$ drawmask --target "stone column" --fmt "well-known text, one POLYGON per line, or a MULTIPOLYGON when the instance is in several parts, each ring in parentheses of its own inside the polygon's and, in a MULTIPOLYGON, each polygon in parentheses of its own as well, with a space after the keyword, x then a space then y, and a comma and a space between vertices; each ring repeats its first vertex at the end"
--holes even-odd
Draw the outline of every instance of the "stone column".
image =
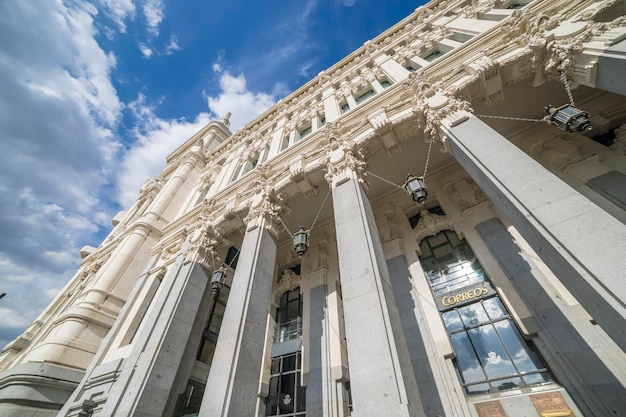
POLYGON ((250 211, 246 219, 247 227, 233 281, 208 379, 205 393, 199 413, 200 417, 236 417, 256 415, 260 385, 261 368, 263 364, 266 325, 270 308, 270 298, 275 269, 278 227, 276 215, 280 209, 273 201, 267 186, 262 189, 252 200, 250 211))
POLYGON ((141 222, 133 225, 132 229, 99 273, 92 288, 89 289, 87 294, 80 304, 85 303, 93 306, 97 309, 101 308, 105 300, 128 266, 143 245, 152 229, 150 224, 141 222))
POLYGON ((174 174, 169 178, 146 212, 146 216, 152 220, 159 220, 175 195, 196 165, 201 160, 201 156, 198 149, 189 153, 181 164, 176 170, 174 174))
POLYGON ((438 126, 437 130, 445 139, 450 151, 467 172, 503 213, 589 313, 622 349, 626 349, 626 288, 621 281, 626 265, 626 225, 620 222, 550 172, 487 125, 467 112, 462 110, 457 101, 436 93, 427 100, 425 113, 429 124, 438 126))
POLYGON ((387 267, 371 207, 361 183, 360 174, 364 164, 356 157, 351 145, 347 143, 334 145, 330 143, 328 177, 332 188, 340 274, 342 288, 351 389, 353 401, 353 417, 370 416, 424 416, 407 346, 396 305, 387 267))

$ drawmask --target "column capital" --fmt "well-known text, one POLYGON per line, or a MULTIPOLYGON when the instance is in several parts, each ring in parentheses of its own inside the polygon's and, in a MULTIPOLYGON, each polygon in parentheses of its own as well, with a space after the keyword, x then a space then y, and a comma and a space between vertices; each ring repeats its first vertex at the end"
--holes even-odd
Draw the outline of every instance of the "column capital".
POLYGON ((416 103, 413 107, 413 112, 417 117, 418 124, 424 131, 425 136, 427 140, 433 138, 444 146, 444 139, 439 132, 439 127, 444 124, 451 126, 455 126, 469 118, 467 113, 471 111, 471 107, 469 102, 457 98, 458 91, 454 88, 443 89, 443 82, 433 82, 420 76, 410 76, 406 83, 408 88, 412 91, 416 99, 416 103))
POLYGON ((188 239, 189 243, 184 255, 184 263, 194 261, 213 271, 215 267, 219 262, 219 258, 215 255, 219 241, 220 235, 219 231, 213 226, 213 223, 207 214, 201 213, 197 218, 196 223, 187 227, 190 234, 188 239))
POLYGON ((283 210, 280 198, 275 194, 273 184, 269 181, 265 175, 260 175, 254 182, 254 194, 249 202, 249 210, 247 215, 243 220, 246 225, 249 232, 257 227, 264 227, 276 237, 278 236, 280 230, 279 225, 280 224, 279 215, 283 210))
POLYGON ((348 180, 355 174, 359 182, 366 185, 363 176, 365 172, 366 164, 364 160, 364 155, 358 150, 355 142, 349 138, 345 128, 339 123, 335 123, 327 127, 326 136, 327 136, 326 155, 324 158, 326 165, 326 171, 325 178, 331 186, 337 186, 348 180))

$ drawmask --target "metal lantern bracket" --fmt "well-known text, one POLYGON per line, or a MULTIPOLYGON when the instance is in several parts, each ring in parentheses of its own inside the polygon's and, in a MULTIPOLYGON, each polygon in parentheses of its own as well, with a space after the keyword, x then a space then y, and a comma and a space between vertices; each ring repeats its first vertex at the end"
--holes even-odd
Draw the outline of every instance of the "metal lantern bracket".
POLYGON ((430 139, 425 163, 423 176, 414 176, 413 174, 409 173, 405 182, 402 186, 396 184, 372 172, 368 171, 368 174, 404 191, 409 195, 410 195, 415 202, 422 204, 426 201, 428 195, 426 183, 426 177, 430 159, 432 148, 434 138, 431 135, 430 139))
POLYGON ((303 225, 300 225, 298 231, 293 235, 280 216, 277 216, 285 229, 289 234, 292 239, 293 243, 293 247, 297 255, 301 258, 305 254, 309 247, 310 234, 321 213, 322 210, 331 192, 330 187, 309 229, 305 229, 303 225))
POLYGON ((492 118, 506 120, 526 121, 533 122, 545 122, 567 132, 584 132, 592 129, 590 121, 589 113, 582 110, 576 107, 573 98, 570 86, 564 71, 561 71, 561 79, 565 87, 569 100, 569 104, 556 107, 550 104, 544 108, 546 115, 543 119, 536 119, 513 117, 486 115, 477 115, 475 116, 486 118, 492 118))
POLYGON ((218 269, 215 269, 215 263, 213 266, 214 271, 211 280, 211 286, 215 297, 217 295, 223 286, 227 277, 228 268, 230 269, 234 260, 238 257, 239 251, 238 251, 237 255, 233 256, 229 264, 222 263, 218 269))

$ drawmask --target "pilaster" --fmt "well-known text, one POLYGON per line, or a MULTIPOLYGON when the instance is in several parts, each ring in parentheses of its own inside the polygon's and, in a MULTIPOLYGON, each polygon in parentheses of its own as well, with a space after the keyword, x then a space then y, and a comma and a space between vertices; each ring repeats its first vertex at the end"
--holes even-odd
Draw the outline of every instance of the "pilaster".
POLYGON ((261 370, 263 363, 265 341, 276 258, 278 226, 276 217, 280 208, 272 196, 270 184, 257 184, 257 192, 252 199, 249 213, 245 220, 247 227, 232 285, 207 383, 207 388, 198 416, 207 417, 224 416, 237 417, 251 415, 259 406, 259 397, 261 370))
POLYGON ((626 319, 626 290, 617 278, 626 267, 626 260, 621 254, 626 253, 626 241, 620 236, 626 236, 626 226, 584 197, 484 123, 466 112, 455 110, 457 106, 453 106, 444 118, 433 119, 433 126, 439 124, 439 131, 456 159, 531 245, 536 252, 542 255, 548 265, 572 292, 593 317, 622 349, 626 346, 626 333, 624 324, 626 319))
POLYGON ((353 402, 353 416, 379 415, 412 416, 422 415, 422 408, 407 346, 393 293, 380 239, 377 231, 371 206, 361 185, 364 163, 352 149, 350 141, 336 137, 329 148, 328 179, 332 188, 340 274, 346 330, 347 345, 350 367, 350 380, 353 402))

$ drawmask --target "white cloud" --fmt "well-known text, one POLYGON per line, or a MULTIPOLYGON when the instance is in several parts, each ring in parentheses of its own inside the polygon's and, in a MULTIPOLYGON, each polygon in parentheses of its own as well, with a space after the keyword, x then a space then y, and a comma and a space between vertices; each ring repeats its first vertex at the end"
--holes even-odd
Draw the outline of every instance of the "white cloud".
POLYGON ((150 58, 153 54, 153 50, 145 44, 141 42, 139 42, 138 45, 138 47, 144 58, 150 58))
MULTIPOLYGON (((231 125, 231 130, 235 131, 245 124, 251 121, 260 114, 275 104, 275 96, 261 92, 255 93, 247 90, 246 79, 244 75, 234 76, 227 72, 216 71, 220 76, 219 83, 221 91, 219 95, 214 97, 208 95, 207 100, 209 108, 214 115, 222 115, 228 112, 233 113, 230 119, 231 125)), ((220 65, 214 64, 214 69, 221 69, 220 65)))
MULTIPOLYGON (((127 106, 138 120, 138 126, 134 133, 137 140, 135 145, 125 155, 117 181, 119 204, 124 207, 129 207, 134 203, 145 180, 155 177, 163 170, 167 156, 212 120, 215 120, 227 112, 232 112, 230 129, 235 131, 270 107, 275 103, 274 96, 266 93, 253 93, 247 89, 245 76, 242 74, 236 77, 227 72, 222 73, 219 64, 214 64, 214 68, 220 77, 220 94, 214 97, 207 97, 210 113, 200 113, 192 123, 185 120, 165 120, 155 116, 155 108, 146 102, 145 96, 141 95, 127 106)), ((277 85, 276 89, 281 90, 283 86, 277 85)))
POLYGON ((182 120, 164 120, 157 117, 154 113, 154 108, 145 103, 145 97, 141 95, 137 100, 128 106, 139 120, 138 127, 134 132, 137 142, 125 155, 117 181, 118 189, 118 200, 123 207, 129 207, 133 204, 144 181, 158 175, 165 166, 166 157, 208 123, 212 120, 208 113, 200 113, 193 122, 182 120))
POLYGON ((159 34, 159 26, 162 21, 164 17, 164 3, 160 0, 147 0, 143 7, 143 12, 146 19, 147 25, 147 29, 149 33, 155 36, 159 34))
POLYGON ((135 5, 132 0, 97 0, 96 2, 108 17, 110 18, 118 25, 120 32, 124 33, 126 30, 126 25, 125 20, 134 18, 135 10, 135 5))
MULTIPOLYGON (((112 213, 104 214, 100 200, 103 188, 112 177, 121 145, 114 134, 123 107, 111 82, 111 74, 116 64, 115 56, 101 49, 94 38, 97 34, 93 20, 98 11, 87 2, 46 1, 36 4, 19 0, 0 1, 0 38, 12 40, 0 45, 0 292, 7 292, 1 307, 8 310, 0 325, 0 344, 7 341, 5 330, 15 337, 15 329, 32 321, 51 299, 47 289, 61 287, 70 277, 79 262, 78 249, 103 229, 105 217, 110 219, 112 213)), ((100 1, 110 14, 122 20, 132 12, 132 1, 100 1)))
POLYGON ((340 0, 339 2, 344 6, 349 7, 353 6, 356 2, 356 0, 340 0))
POLYGON ((166 46, 166 50, 165 51, 166 55, 170 55, 174 53, 176 51, 180 49, 180 47, 178 43, 178 38, 174 35, 173 34, 170 38, 170 43, 166 46))

